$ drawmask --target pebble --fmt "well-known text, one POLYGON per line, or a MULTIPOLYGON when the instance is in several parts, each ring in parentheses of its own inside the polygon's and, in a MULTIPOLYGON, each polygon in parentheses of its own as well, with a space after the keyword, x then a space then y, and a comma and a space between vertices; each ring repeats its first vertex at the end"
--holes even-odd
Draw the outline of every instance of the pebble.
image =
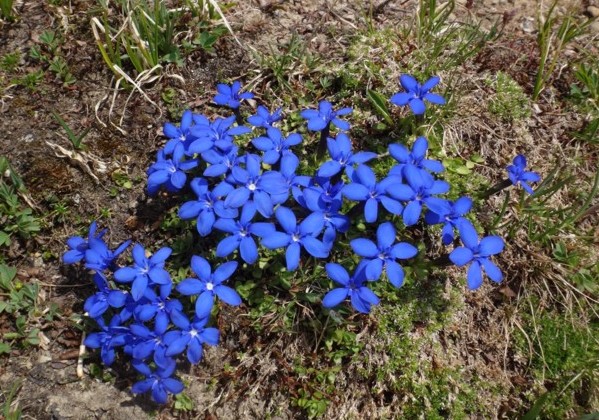
POLYGON ((587 7, 587 13, 592 17, 599 17, 599 7, 590 5, 592 6, 590 6, 587 7))
POLYGON ((536 29, 535 19, 531 17, 525 17, 522 22, 521 25, 522 30, 527 33, 531 33, 535 31, 536 29))

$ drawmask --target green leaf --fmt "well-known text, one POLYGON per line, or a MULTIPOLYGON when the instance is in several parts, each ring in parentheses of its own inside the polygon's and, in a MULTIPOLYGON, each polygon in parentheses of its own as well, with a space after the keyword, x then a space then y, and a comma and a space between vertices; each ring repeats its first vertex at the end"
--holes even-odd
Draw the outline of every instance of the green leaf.
POLYGON ((11 350, 11 346, 9 344, 2 342, 0 342, 0 355, 3 354, 9 354, 11 350))
POLYGON ((9 246, 11 243, 10 237, 6 232, 2 231, 0 231, 0 246, 4 245, 9 246))
POLYGON ((16 277, 17 269, 0 263, 0 287, 5 290, 9 290, 12 289, 12 280, 16 277))
POLYGON ((534 404, 531 408, 522 418, 522 420, 534 420, 538 418, 549 396, 549 393, 544 393, 546 394, 541 395, 534 404))
POLYGON ((388 125, 393 126, 393 120, 389 111, 386 103, 387 101, 385 97, 379 93, 373 90, 367 90, 366 94, 369 100, 372 104, 380 116, 384 118, 388 125))

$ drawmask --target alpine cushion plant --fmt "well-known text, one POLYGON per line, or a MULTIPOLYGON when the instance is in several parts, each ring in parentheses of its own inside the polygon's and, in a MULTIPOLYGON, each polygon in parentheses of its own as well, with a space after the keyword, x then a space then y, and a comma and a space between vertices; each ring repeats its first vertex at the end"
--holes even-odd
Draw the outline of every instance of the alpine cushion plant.
MULTIPOLYGON (((261 253, 268 249, 268 258, 284 258, 287 271, 297 270, 306 258, 331 260, 325 265, 326 277, 317 263, 312 264, 321 281, 336 285, 322 297, 322 306, 331 311, 347 299, 356 311, 367 314, 380 300, 369 286, 385 276, 394 287, 400 288, 406 280, 403 266, 419 253, 417 246, 398 240, 414 232, 413 226, 443 225, 441 236, 443 245, 452 245, 456 228, 463 246, 454 249, 447 258, 459 266, 468 265, 468 286, 475 290, 482 282, 482 269, 495 283, 502 280, 501 270, 490 260, 503 249, 503 241, 497 236, 488 236, 479 241, 478 233, 466 216, 472 217, 473 200, 464 196, 453 202, 443 197, 450 189, 449 183, 439 178, 444 169, 440 162, 427 158, 428 142, 424 137, 416 138, 411 148, 399 143, 389 144, 389 155, 353 149, 349 135, 339 132, 335 138, 329 138, 331 124, 346 132, 351 125, 338 117, 350 114, 351 108, 334 109, 328 101, 321 101, 318 108, 302 111, 309 131, 320 131, 320 146, 328 147, 330 158, 317 163, 315 173, 301 173, 302 165, 294 150, 303 140, 298 133, 287 134, 272 125, 281 119, 280 108, 271 114, 263 104, 247 120, 255 129, 244 126, 239 109, 241 100, 253 97, 250 92, 240 93, 240 83, 220 85, 214 101, 235 110, 237 116, 209 118, 191 111, 185 111, 179 125, 166 123, 163 129, 167 142, 148 171, 148 194, 155 195, 161 188, 184 197, 177 216, 185 220, 195 220, 200 242, 216 244, 215 249, 191 257, 190 265, 194 275, 174 284, 167 267, 172 248, 165 246, 151 254, 139 243, 132 248, 132 265, 119 265, 118 261, 131 241, 125 241, 113 252, 104 240, 105 231, 98 232, 96 222, 91 224, 87 238, 76 236, 69 238, 63 260, 67 264, 81 263, 94 273, 95 292, 85 301, 84 311, 97 322, 99 330, 86 337, 86 346, 100 349, 102 362, 112 364, 120 351, 131 358, 133 367, 143 376, 131 388, 134 393, 149 393, 154 401, 165 404, 169 395, 181 392, 184 385, 174 377, 178 361, 185 356, 190 363, 199 363, 206 345, 217 345, 220 334, 210 318, 217 304, 241 305, 242 299, 234 288, 238 268, 261 261, 261 253), (347 269, 332 261, 353 254, 344 261, 359 261, 350 277, 347 269), (240 141, 239 136, 251 133, 252 137, 240 141), (376 231, 376 240, 367 237, 376 231), (367 165, 382 160, 382 165, 367 165)), ((413 77, 404 75, 401 80, 406 92, 394 96, 394 102, 409 104, 416 114, 425 109, 423 100, 441 104, 443 98, 429 92, 439 81, 434 77, 421 86, 413 77)), ((526 161, 518 156, 509 172, 512 182, 524 186, 538 179, 524 170, 526 161)), ((420 245, 419 262, 436 262, 420 245)), ((304 146, 310 148, 310 138, 304 138, 304 146)))
POLYGON ((422 85, 411 75, 404 74, 400 76, 399 81, 405 91, 396 94, 391 97, 390 102, 398 106, 402 106, 409 105, 413 113, 418 116, 424 114, 426 109, 425 100, 431 103, 439 105, 444 105, 446 102, 444 98, 440 95, 429 92, 440 82, 440 78, 436 76, 430 78, 422 85))

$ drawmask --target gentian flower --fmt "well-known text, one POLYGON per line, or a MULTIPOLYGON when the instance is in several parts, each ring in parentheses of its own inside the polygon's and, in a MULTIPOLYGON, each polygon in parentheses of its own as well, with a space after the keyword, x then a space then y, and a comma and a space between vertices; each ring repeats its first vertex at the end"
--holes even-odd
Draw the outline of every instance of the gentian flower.
POLYGON ((99 291, 85 300, 84 309, 91 318, 97 318, 104 314, 109 307, 120 308, 126 304, 127 293, 117 289, 111 289, 108 282, 102 273, 96 272, 93 277, 93 279, 99 291))
POLYGON ((346 131, 350 129, 350 124, 347 122, 338 118, 340 116, 346 115, 352 112, 352 108, 342 108, 335 112, 331 103, 326 101, 320 101, 318 110, 309 109, 301 112, 301 116, 307 120, 308 120, 308 129, 311 131, 321 131, 327 128, 331 123, 340 129, 346 131))
POLYGON ((327 258, 329 251, 328 247, 316 238, 321 232, 324 226, 324 221, 321 215, 317 214, 312 214, 307 217, 298 225, 294 213, 289 209, 285 207, 278 207, 275 213, 277 220, 285 232, 281 232, 277 231, 262 238, 261 244, 269 249, 274 249, 286 247, 286 260, 287 270, 292 271, 296 269, 299 265, 301 247, 304 247, 309 254, 318 258, 327 258))
POLYGON ((172 123, 166 122, 163 127, 163 134, 169 138, 169 140, 163 148, 165 155, 172 155, 175 149, 176 145, 181 143, 185 144, 189 134, 193 122, 191 110, 186 110, 182 116, 181 122, 179 127, 174 126, 172 123))
POLYGON ((239 81, 235 81, 232 85, 221 84, 217 84, 217 88, 218 94, 214 97, 214 101, 216 104, 226 106, 232 109, 236 109, 240 107, 240 102, 245 99, 252 99, 254 96, 254 94, 250 92, 239 93, 241 88, 241 84, 239 81))
POLYGON ((232 169, 232 175, 234 179, 240 186, 236 189, 228 194, 225 200, 225 206, 235 208, 242 206, 252 199, 256 204, 257 209, 259 213, 268 218, 272 215, 274 204, 270 194, 277 195, 284 194, 287 190, 287 185, 280 172, 270 171, 262 173, 260 166, 260 160, 258 156, 252 154, 248 154, 245 159, 246 169, 237 166, 232 169))
POLYGON ((168 347, 163 337, 169 324, 163 326, 156 324, 153 331, 142 324, 133 323, 129 327, 132 337, 136 340, 131 345, 131 354, 135 360, 145 360, 152 356, 154 361, 158 367, 166 368, 172 363, 172 359, 165 355, 168 347))
POLYGON ((460 226, 458 225, 468 220, 462 217, 469 212, 473 203, 469 197, 462 197, 454 202, 450 201, 438 201, 439 205, 436 208, 437 213, 430 210, 425 214, 425 222, 432 225, 435 224, 443 223, 442 234, 442 243, 445 245, 452 243, 454 239, 454 228, 460 226))
POLYGON ((539 174, 535 172, 525 170, 527 163, 525 156, 520 154, 516 156, 513 160, 513 164, 508 166, 507 168, 509 179, 513 185, 520 185, 524 190, 530 194, 533 194, 534 192, 528 182, 538 182, 542 179, 539 174))
POLYGON ((295 133, 291 133, 286 139, 278 128, 267 128, 267 137, 258 137, 252 140, 252 143, 256 148, 264 153, 262 157, 263 162, 272 165, 279 161, 282 155, 290 153, 289 148, 298 145, 302 140, 301 134, 295 133))
POLYGON ((174 361, 163 367, 160 366, 153 372, 148 365, 140 361, 134 361, 132 364, 136 370, 143 374, 147 378, 133 384, 132 389, 132 393, 137 394, 141 394, 150 391, 153 400, 161 405, 167 402, 169 393, 175 395, 181 393, 184 388, 183 383, 178 380, 171 377, 176 369, 176 364, 174 361))
POLYGON ((440 95, 428 92, 431 90, 439 83, 440 79, 438 76, 431 77, 422 85, 411 75, 404 74, 400 76, 399 80, 401 85, 405 90, 405 92, 401 92, 394 95, 390 98, 390 102, 398 106, 402 106, 409 105, 415 115, 420 115, 424 114, 426 107, 424 101, 425 100, 434 104, 443 105, 446 103, 444 98, 440 95))
POLYGON ((404 277, 404 272, 402 268, 396 261, 398 259, 408 259, 414 257, 418 252, 417 248, 410 244, 405 242, 395 243, 396 231, 392 223, 387 222, 380 225, 377 230, 377 244, 368 239, 360 238, 352 240, 350 244, 353 250, 357 255, 362 256, 367 264, 365 268, 366 279, 370 281, 379 279, 382 273, 383 268, 385 268, 387 276, 392 285, 398 288, 403 285, 404 277))
POLYGON ((389 173, 390 176, 400 176, 404 179, 404 168, 408 165, 416 166, 421 169, 425 169, 434 173, 439 173, 445 171, 442 163, 436 160, 425 159, 426 154, 428 147, 428 143, 425 137, 418 137, 414 143, 411 152, 404 146, 399 144, 394 143, 389 145, 389 152, 393 158, 399 162, 398 165, 394 166, 389 173))
POLYGON ((342 192, 344 196, 351 200, 358 201, 365 201, 364 214, 366 221, 370 223, 375 222, 378 216, 378 205, 379 201, 391 214, 401 214, 403 206, 396 200, 388 196, 388 190, 401 181, 396 177, 388 177, 377 183, 375 174, 367 165, 360 164, 352 174, 352 178, 353 182, 344 186, 342 192))
POLYGON ((63 262, 66 264, 72 264, 81 261, 85 256, 86 251, 89 249, 89 244, 93 239, 98 240, 102 240, 102 237, 106 234, 107 230, 105 229, 100 232, 96 235, 97 227, 97 222, 93 221, 90 226, 89 229, 87 241, 83 238, 78 236, 71 237, 67 240, 67 244, 70 249, 63 255, 63 262))
POLYGON ((318 185, 303 189, 303 201, 306 208, 310 210, 314 214, 320 215, 324 223, 325 232, 323 236, 323 242, 331 248, 337 232, 344 233, 349 229, 350 225, 349 217, 339 212, 342 206, 342 200, 340 194, 338 198, 331 199, 326 190, 318 185))
POLYGON ((411 226, 417 223, 422 211, 422 206, 425 205, 434 212, 443 213, 439 209, 442 205, 442 199, 433 196, 433 195, 446 193, 450 187, 448 183, 444 181, 434 179, 429 173, 411 165, 404 166, 404 171, 408 184, 394 184, 390 185, 387 191, 395 199, 407 202, 402 214, 403 219, 405 226, 411 226))
POLYGON ((336 139, 327 138, 327 145, 331 160, 326 162, 318 169, 318 177, 332 177, 337 174, 346 167, 351 167, 355 164, 361 164, 377 157, 377 154, 372 152, 358 152, 354 154, 352 151, 351 141, 347 135, 343 133, 337 135, 336 139))
POLYGON ((491 256, 500 253, 504 247, 504 241, 498 236, 488 236, 479 241, 477 232, 470 222, 459 224, 460 239, 465 246, 454 249, 449 256, 450 260, 457 266, 462 266, 470 263, 467 276, 468 287, 472 290, 479 288, 482 283, 482 269, 483 267, 488 277, 493 281, 498 283, 501 282, 503 276, 500 270, 490 259, 491 256))
POLYGON ((343 287, 332 289, 323 298, 322 303, 325 308, 331 308, 337 306, 349 296, 352 305, 356 310, 362 313, 369 313, 372 305, 379 304, 379 299, 368 287, 364 286, 366 279, 365 273, 366 263, 361 261, 351 278, 345 269, 341 265, 334 263, 328 263, 325 267, 328 277, 343 287))
POLYGON ((174 356, 179 354, 187 348, 187 357, 191 364, 198 364, 202 357, 202 352, 203 344, 208 344, 214 346, 218 345, 219 335, 219 331, 215 328, 206 328, 205 326, 208 321, 208 317, 200 318, 194 318, 192 322, 183 317, 178 319, 176 325, 180 330, 169 331, 165 336, 165 340, 168 344, 168 348, 166 352, 166 356, 174 356))
POLYGON ((237 146, 233 146, 227 153, 212 149, 208 150, 202 154, 202 159, 211 165, 202 173, 205 177, 218 177, 224 175, 229 175, 233 167, 237 166, 245 161, 244 157, 240 157, 238 154, 238 150, 237 146))
POLYGON ((183 310, 183 306, 179 300, 169 298, 171 287, 161 287, 158 296, 151 288, 147 288, 144 294, 144 298, 137 302, 133 310, 136 320, 142 322, 147 322, 154 318, 155 329, 159 331, 166 331, 172 318, 179 316, 183 310))
POLYGON ((188 153, 192 154, 196 153, 201 154, 215 147, 226 153, 234 147, 233 137, 251 132, 250 128, 240 125, 233 127, 230 126, 235 122, 236 117, 232 116, 228 118, 216 118, 214 122, 210 122, 205 116, 198 115, 196 118, 196 124, 190 129, 190 133, 197 139, 190 143, 188 149, 188 153))
POLYGON ((89 241, 89 248, 85 252, 85 267, 89 269, 101 272, 107 269, 114 270, 115 268, 114 262, 119 255, 128 247, 132 240, 128 240, 124 242, 114 251, 110 250, 103 240, 91 237, 89 241))
POLYGON ((96 349, 97 348, 101 348, 101 360, 106 366, 110 366, 115 361, 115 347, 124 346, 129 338, 129 328, 120 326, 121 320, 119 316, 115 315, 111 320, 108 326, 106 325, 101 317, 95 319, 102 331, 89 334, 84 341, 85 346, 96 349))
POLYGON ((196 301, 195 308, 197 317, 201 319, 209 316, 213 305, 215 294, 221 300, 230 305, 237 306, 241 304, 241 299, 235 290, 223 284, 233 273, 236 269, 238 264, 236 261, 227 262, 219 266, 213 273, 210 264, 204 258, 197 256, 193 256, 191 262, 191 268, 199 278, 188 278, 180 282, 176 288, 182 294, 187 296, 192 295, 199 295, 196 301))
POLYGON ((228 218, 234 218, 238 216, 238 210, 226 207, 223 198, 235 188, 226 182, 222 182, 215 187, 213 191, 209 191, 208 183, 205 179, 199 178, 195 178, 191 183, 191 187, 198 199, 184 203, 180 208, 178 213, 180 218, 184 220, 193 218, 197 218, 197 230, 201 236, 206 236, 212 232, 212 228, 216 219, 216 216, 228 218))
POLYGON ((260 105, 257 108, 257 114, 250 116, 247 121, 253 126, 260 127, 268 129, 276 122, 282 119, 282 108, 277 108, 271 115, 266 107, 260 105))
POLYGON ((134 266, 121 268, 114 273, 115 281, 123 283, 128 283, 132 282, 131 295, 136 302, 143 296, 145 291, 148 286, 157 285, 171 285, 171 279, 169 273, 164 269, 165 261, 173 251, 169 247, 164 247, 157 251, 149 258, 146 257, 144 248, 140 245, 136 244, 133 249, 132 253, 134 262, 134 266))
POLYGON ((175 192, 181 190, 185 185, 187 181, 187 177, 184 171, 187 171, 194 168, 198 165, 198 161, 194 159, 190 160, 184 160, 184 156, 185 152, 183 144, 179 143, 174 148, 173 154, 172 158, 167 159, 163 153, 158 153, 158 160, 147 170, 148 178, 148 185, 147 189, 149 195, 155 195, 163 184, 169 192, 175 192))
POLYGON ((262 237, 269 235, 276 230, 274 224, 261 222, 253 223, 250 221, 254 218, 256 211, 256 206, 252 203, 248 203, 243 207, 239 221, 222 218, 217 220, 214 227, 220 230, 232 234, 219 242, 217 246, 216 253, 216 257, 225 257, 231 254, 235 249, 239 248, 241 258, 248 264, 252 264, 258 259, 258 252, 256 244, 251 235, 262 237))

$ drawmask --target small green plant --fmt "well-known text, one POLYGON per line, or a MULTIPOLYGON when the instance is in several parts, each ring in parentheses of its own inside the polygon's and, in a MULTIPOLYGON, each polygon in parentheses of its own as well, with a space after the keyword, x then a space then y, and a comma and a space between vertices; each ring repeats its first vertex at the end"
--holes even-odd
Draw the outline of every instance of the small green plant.
POLYGON ((20 408, 18 404, 14 407, 13 407, 16 395, 21 387, 21 382, 17 382, 12 384, 8 392, 2 390, 0 395, 4 396, 4 401, 0 407, 0 408, 4 420, 20 420, 22 417, 22 413, 20 408))
POLYGON ((17 235, 24 239, 28 239, 33 234, 39 231, 40 227, 38 219, 32 215, 32 208, 22 205, 18 192, 23 193, 26 191, 20 178, 11 168, 7 158, 0 156, 0 183, 0 246, 7 246, 11 244, 11 237, 17 235))
POLYGON ((19 51, 13 51, 15 52, 5 54, 0 60, 0 69, 7 73, 13 73, 18 67, 21 59, 21 55, 19 51))
POLYGON ((590 19, 582 23, 577 22, 577 18, 573 15, 569 14, 560 19, 555 11, 559 0, 555 0, 548 11, 546 15, 542 18, 540 8, 538 17, 539 25, 539 29, 537 37, 540 52, 540 56, 538 68, 532 95, 532 100, 536 101, 555 69, 562 52, 568 44, 584 33, 592 21, 590 19))
POLYGON ((14 0, 0 0, 0 18, 5 20, 10 21, 14 20, 13 9, 13 4, 14 0))
POLYGON ((76 134, 64 120, 60 116, 57 112, 53 111, 52 110, 52 114, 54 118, 65 131, 68 139, 73 146, 75 150, 82 150, 86 148, 82 143, 83 141, 90 131, 92 127, 86 128, 82 133, 76 134))
POLYGON ((66 86, 74 84, 76 80, 69 70, 68 65, 64 59, 60 56, 56 56, 49 62, 49 69, 54 73, 62 80, 64 85, 66 86))
POLYGON ((530 103, 528 97, 524 92, 521 86, 507 74, 503 72, 498 72, 495 79, 488 83, 494 88, 495 93, 491 98, 489 102, 489 111, 503 119, 509 121, 517 120, 529 117, 531 113, 530 103))
POLYGON ((20 281, 16 280, 16 269, 3 264, 0 264, 0 301, 0 314, 5 313, 14 321, 12 330, 2 333, 0 340, 0 353, 8 353, 14 343, 20 343, 23 347, 39 345, 39 329, 31 327, 30 319, 34 313, 38 295, 38 287, 37 283, 22 284, 20 281))
POLYGON ((28 73, 25 75, 15 80, 15 83, 24 87, 30 90, 30 91, 34 91, 37 87, 39 83, 43 80, 44 76, 44 70, 37 70, 28 73))

